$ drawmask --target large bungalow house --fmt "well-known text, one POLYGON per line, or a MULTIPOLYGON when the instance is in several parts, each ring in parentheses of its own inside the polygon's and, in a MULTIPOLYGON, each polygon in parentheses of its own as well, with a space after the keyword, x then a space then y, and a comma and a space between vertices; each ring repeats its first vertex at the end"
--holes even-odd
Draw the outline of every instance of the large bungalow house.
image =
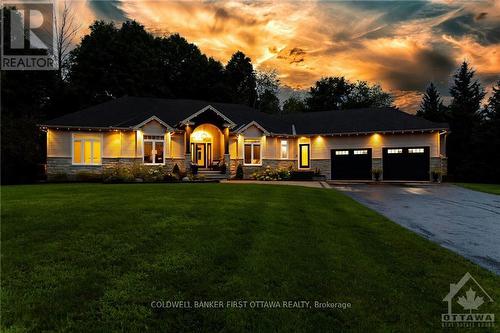
POLYGON ((182 169, 189 169, 192 164, 197 164, 200 170, 209 170, 215 166, 226 163, 227 177, 235 174, 237 165, 241 163, 246 178, 250 177, 253 171, 267 166, 276 167, 292 167, 297 170, 318 170, 329 179, 350 179, 355 180, 372 179, 372 169, 381 169, 383 180, 430 180, 432 170, 446 174, 445 140, 448 129, 447 125, 428 121, 392 108, 372 108, 292 114, 281 116, 269 115, 243 105, 207 102, 195 100, 123 97, 48 121, 40 127, 47 132, 47 173, 49 177, 62 173, 72 176, 83 170, 100 172, 107 166, 117 163, 131 163, 135 161, 153 166, 164 165, 172 169, 176 163, 182 169))

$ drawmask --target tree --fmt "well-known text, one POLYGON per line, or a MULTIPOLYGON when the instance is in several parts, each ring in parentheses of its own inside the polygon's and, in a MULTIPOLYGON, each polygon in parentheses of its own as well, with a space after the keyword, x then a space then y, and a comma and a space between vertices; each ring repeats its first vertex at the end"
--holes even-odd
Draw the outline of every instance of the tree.
POLYGON ((343 77, 325 77, 316 82, 314 86, 310 88, 309 97, 306 99, 307 111, 324 111, 341 109, 353 87, 351 83, 343 77))
POLYGON ((469 153, 471 149, 475 149, 471 144, 472 135, 475 129, 480 125, 481 117, 480 108, 481 102, 485 95, 484 91, 479 82, 474 79, 475 71, 469 67, 468 63, 464 61, 453 77, 453 84, 450 89, 450 93, 453 98, 450 107, 450 126, 451 132, 448 139, 448 158, 449 172, 456 178, 465 180, 476 172, 472 166, 474 163, 470 157, 469 153))
POLYGON ((351 90, 346 97, 346 99, 342 106, 343 109, 363 108, 374 107, 392 107, 394 100, 391 94, 383 91, 380 85, 376 84, 372 85, 365 81, 358 81, 353 84, 351 90))
POLYGON ((494 86, 492 88, 492 94, 488 101, 488 103, 485 108, 485 118, 488 120, 500 120, 500 80, 498 80, 494 86))
POLYGON ((303 100, 297 96, 293 95, 286 100, 285 101, 283 105, 283 113, 286 114, 292 113, 305 112, 306 110, 306 106, 303 100))
POLYGON ((276 114, 280 112, 280 104, 278 96, 279 92, 280 81, 276 70, 261 70, 256 72, 256 84, 257 102, 255 106, 258 110, 267 113, 276 114))
POLYGON ((275 94, 275 93, 270 90, 266 89, 262 94, 259 99, 258 101, 257 108, 259 111, 271 114, 276 114, 280 113, 280 103, 279 99, 275 94))
POLYGON ((255 106, 257 98, 256 89, 256 78, 251 60, 250 58, 246 56, 243 52, 238 51, 232 55, 232 56, 225 68, 226 84, 230 92, 231 101, 235 103, 239 103, 251 106, 255 106))
POLYGON ((82 25, 75 22, 75 16, 71 5, 65 0, 62 12, 60 16, 56 15, 54 20, 56 35, 56 57, 58 69, 58 76, 61 81, 65 78, 65 70, 67 67, 67 63, 69 54, 69 50, 72 41, 80 29, 82 25))
POLYGON ((420 109, 418 110, 416 115, 424 118, 431 121, 440 122, 444 122, 447 120, 446 115, 446 109, 442 102, 440 95, 432 81, 427 88, 423 96, 422 101, 420 105, 420 109))

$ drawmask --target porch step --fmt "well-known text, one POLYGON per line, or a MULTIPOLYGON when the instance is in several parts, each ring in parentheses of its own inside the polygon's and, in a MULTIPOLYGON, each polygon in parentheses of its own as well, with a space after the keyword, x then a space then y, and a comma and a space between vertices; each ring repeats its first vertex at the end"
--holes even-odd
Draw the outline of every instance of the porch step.
POLYGON ((214 171, 200 170, 199 172, 198 170, 198 175, 202 176, 209 180, 220 180, 227 179, 228 177, 227 175, 219 173, 221 172, 219 171, 214 171))

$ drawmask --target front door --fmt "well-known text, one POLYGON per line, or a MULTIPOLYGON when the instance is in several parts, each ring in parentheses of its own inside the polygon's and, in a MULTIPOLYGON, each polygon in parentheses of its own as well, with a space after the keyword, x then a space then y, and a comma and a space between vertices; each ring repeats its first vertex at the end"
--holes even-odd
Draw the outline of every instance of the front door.
POLYGON ((206 166, 206 144, 204 143, 197 143, 195 144, 196 154, 196 164, 201 168, 205 168, 206 166))

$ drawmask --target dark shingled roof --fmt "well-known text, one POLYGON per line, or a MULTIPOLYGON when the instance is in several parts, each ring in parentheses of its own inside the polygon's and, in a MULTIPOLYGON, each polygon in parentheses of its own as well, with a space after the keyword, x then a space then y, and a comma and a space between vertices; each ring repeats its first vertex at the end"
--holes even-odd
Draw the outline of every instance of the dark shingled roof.
POLYGON ((238 129, 254 120, 271 133, 278 134, 292 134, 292 127, 295 127, 296 134, 328 134, 385 131, 418 130, 445 129, 449 127, 445 124, 431 122, 392 108, 374 109, 358 109, 338 111, 313 112, 287 115, 283 117, 266 114, 244 105, 181 99, 167 99, 140 97, 122 97, 63 116, 46 122, 43 126, 56 127, 69 127, 120 128, 131 128, 154 116, 160 119, 172 127, 176 127, 180 122, 208 105, 212 106, 236 124, 238 129))

